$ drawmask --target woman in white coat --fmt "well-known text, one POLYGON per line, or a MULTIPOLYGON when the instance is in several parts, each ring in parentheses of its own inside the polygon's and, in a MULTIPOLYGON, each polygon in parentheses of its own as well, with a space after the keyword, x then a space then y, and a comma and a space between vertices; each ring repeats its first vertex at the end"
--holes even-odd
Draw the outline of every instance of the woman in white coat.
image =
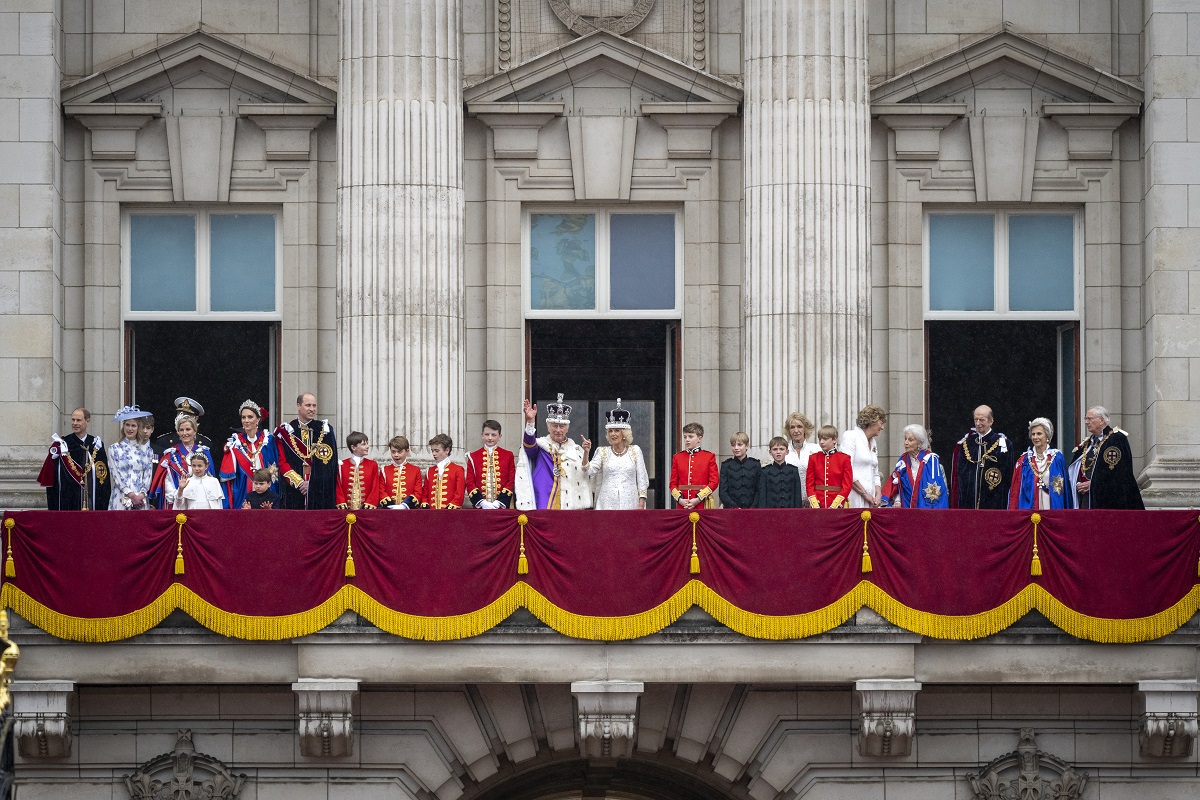
POLYGON ((595 494, 595 508, 599 510, 628 509, 645 509, 649 480, 641 449, 634 444, 629 419, 629 412, 621 407, 621 401, 618 397, 616 407, 607 413, 606 434, 610 446, 599 448, 588 464, 588 474, 592 481, 595 494))
POLYGON ((881 505, 881 481, 876 440, 886 424, 886 412, 879 405, 869 404, 858 412, 855 427, 845 431, 838 448, 851 457, 853 477, 853 488, 849 497, 849 508, 875 508, 881 505))

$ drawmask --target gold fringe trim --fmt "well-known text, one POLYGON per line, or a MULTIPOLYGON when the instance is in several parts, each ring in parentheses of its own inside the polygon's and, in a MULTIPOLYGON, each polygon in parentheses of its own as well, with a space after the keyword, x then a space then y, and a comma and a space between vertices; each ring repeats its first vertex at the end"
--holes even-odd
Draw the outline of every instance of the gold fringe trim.
POLYGON ((558 633, 581 639, 611 641, 640 638, 663 630, 695 604, 733 631, 753 638, 774 640, 797 639, 824 633, 846 622, 862 607, 869 607, 900 628, 945 641, 979 639, 1005 630, 1034 608, 1065 632, 1080 639, 1104 643, 1134 643, 1160 638, 1183 626, 1200 608, 1200 584, 1168 609, 1147 617, 1127 619, 1093 618, 1070 609, 1037 584, 1030 584, 999 607, 975 615, 950 616, 910 609, 867 580, 859 582, 850 592, 824 608, 796 615, 772 616, 749 612, 732 604, 695 578, 660 605, 638 614, 615 617, 582 616, 562 609, 524 582, 519 582, 487 606, 466 614, 442 617, 415 616, 386 607, 349 583, 317 607, 300 613, 277 616, 244 616, 219 609, 182 584, 174 583, 148 606, 125 615, 105 618, 75 618, 51 610, 8 582, 0 590, 0 603, 51 635, 70 641, 107 642, 135 637, 153 628, 178 607, 208 629, 220 635, 249 640, 276 640, 303 637, 329 626, 347 610, 353 610, 384 631, 407 639, 441 641, 469 638, 487 632, 523 606, 558 633))
POLYGON ((638 638, 658 632, 672 623, 696 603, 697 589, 704 586, 698 580, 692 580, 676 593, 654 608, 632 615, 612 617, 583 616, 561 609, 536 590, 524 583, 517 584, 524 592, 522 605, 540 620, 559 633, 581 639, 611 641, 638 638))
POLYGON ((802 638, 825 632, 840 625, 853 616, 863 605, 862 593, 863 587, 871 585, 861 581, 853 590, 826 607, 801 614, 782 616, 772 616, 753 613, 737 607, 705 585, 697 581, 693 581, 688 585, 697 591, 697 605, 723 624, 735 631, 752 638, 777 640, 802 638))

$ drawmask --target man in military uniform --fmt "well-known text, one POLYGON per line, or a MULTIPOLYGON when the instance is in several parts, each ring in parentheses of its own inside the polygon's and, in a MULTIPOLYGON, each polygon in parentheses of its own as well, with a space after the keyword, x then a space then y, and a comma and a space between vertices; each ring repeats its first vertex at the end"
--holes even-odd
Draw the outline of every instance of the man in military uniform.
POLYGON ((305 391, 297 397, 297 418, 278 427, 275 432, 279 444, 282 498, 281 503, 283 509, 335 509, 337 504, 336 493, 339 466, 336 435, 327 420, 316 420, 317 400, 314 394, 305 391))
MULTIPOLYGON (((207 447, 212 451, 212 443, 210 439, 199 432, 199 417, 203 416, 205 412, 204 408, 198 401, 186 396, 175 398, 176 410, 175 420, 178 425, 178 415, 184 414, 192 417, 196 425, 196 442, 207 447)), ((164 451, 178 443, 179 439, 173 426, 169 431, 154 438, 151 444, 156 456, 161 456, 164 451)))
POLYGON ((990 406, 982 405, 974 410, 974 427, 957 442, 952 461, 950 506, 954 508, 1003 509, 1008 508, 1008 495, 1015 464, 1015 453, 1005 435, 994 429, 994 416, 990 406))
POLYGON ((72 433, 63 438, 54 433, 49 451, 37 481, 47 489, 48 510, 107 510, 111 491, 111 484, 104 445, 100 438, 86 433, 90 422, 90 412, 83 407, 74 409, 70 417, 72 433))
POLYGON ((1145 508, 1133 470, 1131 450, 1126 432, 1111 425, 1109 414, 1103 406, 1088 408, 1084 419, 1088 437, 1078 444, 1072 452, 1069 472, 1076 491, 1078 508, 1115 509, 1141 509, 1145 508))

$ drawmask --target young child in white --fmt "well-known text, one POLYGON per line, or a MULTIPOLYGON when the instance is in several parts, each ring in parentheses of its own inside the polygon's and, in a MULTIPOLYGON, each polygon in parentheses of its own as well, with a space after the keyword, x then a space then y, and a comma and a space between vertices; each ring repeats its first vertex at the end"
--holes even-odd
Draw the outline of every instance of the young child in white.
POLYGON ((228 508, 227 502, 219 481, 208 473, 208 459, 201 453, 194 453, 189 460, 191 474, 182 479, 177 489, 174 506, 175 510, 215 509, 228 508))

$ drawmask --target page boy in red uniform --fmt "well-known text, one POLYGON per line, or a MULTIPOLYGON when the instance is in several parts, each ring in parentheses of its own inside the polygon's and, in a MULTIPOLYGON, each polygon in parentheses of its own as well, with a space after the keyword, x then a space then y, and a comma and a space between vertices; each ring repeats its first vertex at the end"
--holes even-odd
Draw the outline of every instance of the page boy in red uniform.
POLYGON ((369 449, 368 437, 363 432, 353 431, 347 437, 347 446, 352 455, 340 463, 336 491, 336 508, 341 509, 355 510, 376 508, 379 504, 384 492, 383 476, 378 464, 367 456, 369 449))
POLYGON ((684 449, 673 456, 669 483, 670 493, 680 508, 693 509, 699 506, 713 507, 719 482, 719 468, 714 454, 700 448, 705 429, 699 424, 692 422, 682 428, 684 449))
POLYGON ((515 502, 514 486, 515 470, 515 458, 513 452, 498 446, 501 436, 501 425, 498 421, 490 419, 483 422, 481 438, 484 446, 468 455, 466 470, 466 494, 475 508, 486 509, 511 508, 515 502))
POLYGON ((434 509, 461 509, 465 502, 465 473, 463 467, 450 461, 450 454, 452 450, 452 438, 448 435, 440 432, 428 442, 435 464, 428 469, 426 484, 425 499, 422 507, 434 509))
POLYGON ((420 469, 407 461, 411 445, 405 436, 397 435, 388 442, 392 461, 383 468, 384 496, 380 501, 380 506, 394 509, 405 510, 422 507, 425 497, 423 476, 420 469))
POLYGON ((820 427, 818 434, 818 441, 821 451, 810 456, 806 474, 806 490, 811 508, 839 508, 846 505, 853 483, 851 457, 837 450, 838 429, 831 425, 820 427))

